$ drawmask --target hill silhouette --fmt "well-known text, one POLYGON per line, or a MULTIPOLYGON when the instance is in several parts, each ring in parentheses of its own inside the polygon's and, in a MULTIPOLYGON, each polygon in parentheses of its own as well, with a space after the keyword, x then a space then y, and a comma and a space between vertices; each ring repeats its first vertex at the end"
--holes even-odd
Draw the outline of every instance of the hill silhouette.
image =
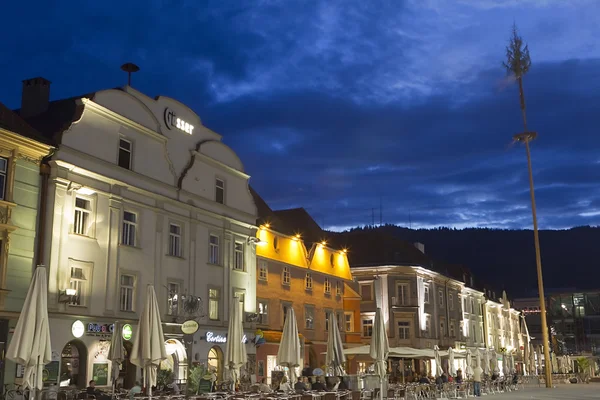
MULTIPOLYGON (((375 227, 358 228, 351 230, 375 230, 389 234, 411 243, 418 242, 425 244, 425 253, 433 259, 443 262, 466 265, 472 272, 474 276, 506 291, 512 297, 533 295, 537 294, 537 280, 533 231, 529 230, 509 230, 478 228, 456 229, 447 228, 427 229, 412 229, 391 225, 375 227)), ((595 289, 600 288, 600 227, 581 226, 565 230, 540 230, 540 243, 545 290, 562 288, 595 289)))

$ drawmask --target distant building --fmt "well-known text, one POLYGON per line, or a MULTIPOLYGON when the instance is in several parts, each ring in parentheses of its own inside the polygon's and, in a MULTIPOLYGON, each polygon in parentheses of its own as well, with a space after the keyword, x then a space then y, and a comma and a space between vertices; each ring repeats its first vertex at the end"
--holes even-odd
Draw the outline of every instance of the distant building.
POLYGON ((325 362, 328 334, 331 324, 337 323, 345 345, 360 344, 359 319, 360 303, 344 249, 330 245, 327 235, 304 209, 285 210, 273 212, 254 191, 260 219, 257 237, 260 241, 257 247, 257 318, 256 327, 261 330, 265 343, 257 348, 258 379, 265 377, 270 383, 271 373, 277 365, 277 354, 284 322, 289 309, 293 308, 296 315, 302 346, 303 364, 308 364, 311 369, 322 368, 325 362))

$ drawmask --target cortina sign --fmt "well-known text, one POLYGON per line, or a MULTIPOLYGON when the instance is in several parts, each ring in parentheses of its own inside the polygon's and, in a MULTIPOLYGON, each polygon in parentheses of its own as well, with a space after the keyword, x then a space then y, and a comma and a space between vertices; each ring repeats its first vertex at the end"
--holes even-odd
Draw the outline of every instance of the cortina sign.
POLYGON ((164 113, 164 120, 165 124, 168 129, 176 128, 187 133, 191 135, 193 132, 194 126, 188 123, 177 117, 175 112, 169 108, 165 108, 164 113))
MULTIPOLYGON (((209 330, 206 334, 206 341, 210 343, 226 343, 227 341, 227 335, 224 335, 216 334, 210 331, 209 330)), ((246 344, 248 341, 247 336, 244 334, 242 338, 242 343, 246 344)))

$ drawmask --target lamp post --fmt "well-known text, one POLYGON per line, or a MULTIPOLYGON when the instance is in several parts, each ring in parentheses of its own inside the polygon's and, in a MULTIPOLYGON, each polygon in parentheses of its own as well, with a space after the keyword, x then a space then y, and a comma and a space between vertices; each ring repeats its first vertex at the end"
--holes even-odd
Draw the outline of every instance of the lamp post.
POLYGON ((513 26, 513 34, 506 49, 507 59, 504 65, 508 73, 516 78, 519 88, 520 103, 524 126, 524 131, 513 136, 513 140, 525 144, 527 158, 533 225, 535 253, 536 259, 537 275, 541 317, 545 370, 545 381, 547 389, 552 387, 552 371, 549 348, 549 339, 547 321, 540 249, 535 196, 532 169, 530 147, 530 142, 537 137, 537 133, 528 130, 527 124, 525 100, 522 77, 528 72, 531 62, 528 46, 524 44, 522 39, 518 34, 516 26, 513 26))

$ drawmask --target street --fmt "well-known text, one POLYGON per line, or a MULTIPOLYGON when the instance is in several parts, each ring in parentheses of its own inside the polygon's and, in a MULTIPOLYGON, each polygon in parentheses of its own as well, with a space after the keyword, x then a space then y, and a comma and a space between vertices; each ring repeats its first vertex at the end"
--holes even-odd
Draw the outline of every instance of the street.
POLYGON ((515 400, 519 399, 536 400, 548 400, 589 399, 596 399, 600 398, 600 384, 596 383, 590 384, 575 384, 571 385, 561 384, 552 389, 547 389, 544 387, 530 386, 526 386, 524 390, 520 390, 515 392, 496 394, 492 396, 484 396, 487 397, 496 398, 504 400, 515 400))

